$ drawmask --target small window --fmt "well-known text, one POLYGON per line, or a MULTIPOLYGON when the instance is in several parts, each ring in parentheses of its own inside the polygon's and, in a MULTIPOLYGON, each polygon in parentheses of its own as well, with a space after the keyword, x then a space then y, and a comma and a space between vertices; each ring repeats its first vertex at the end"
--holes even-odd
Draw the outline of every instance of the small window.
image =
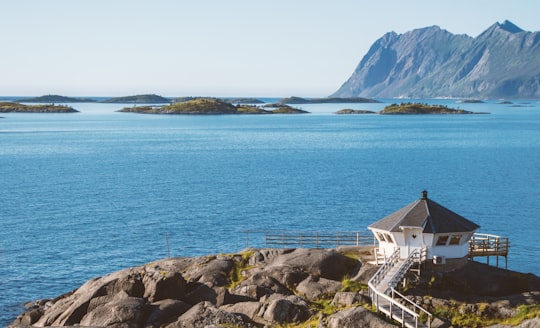
POLYGON ((449 236, 439 236, 437 240, 436 245, 439 246, 446 245, 448 240, 449 236))
POLYGON ((384 235, 381 233, 377 232, 377 239, 378 237, 379 241, 383 241, 381 242, 385 241, 384 235))
POLYGON ((460 243, 461 237, 463 236, 459 235, 452 235, 450 239, 450 240, 449 244, 452 245, 459 245, 460 243))
POLYGON ((391 236, 387 234, 384 234, 386 241, 390 243, 393 243, 393 240, 391 236))

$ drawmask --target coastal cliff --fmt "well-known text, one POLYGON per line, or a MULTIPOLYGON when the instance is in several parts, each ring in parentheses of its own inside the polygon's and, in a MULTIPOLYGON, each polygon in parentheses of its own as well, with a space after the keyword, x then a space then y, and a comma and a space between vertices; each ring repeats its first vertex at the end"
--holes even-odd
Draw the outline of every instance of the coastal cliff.
MULTIPOLYGON (((248 249, 236 254, 226 254, 158 260, 138 267, 129 268, 90 280, 77 289, 53 299, 40 300, 27 304, 27 311, 19 316, 9 327, 81 326, 106 327, 317 327, 325 328, 372 327, 396 327, 373 311, 366 284, 378 267, 367 263, 373 257, 371 248, 353 248, 334 249, 248 249)), ((404 293, 418 304, 422 304, 437 317, 432 323, 433 327, 502 327, 519 324, 521 328, 532 327, 540 323, 540 278, 531 274, 524 274, 500 269, 469 261, 462 269, 446 273, 436 273, 426 270, 404 293)))

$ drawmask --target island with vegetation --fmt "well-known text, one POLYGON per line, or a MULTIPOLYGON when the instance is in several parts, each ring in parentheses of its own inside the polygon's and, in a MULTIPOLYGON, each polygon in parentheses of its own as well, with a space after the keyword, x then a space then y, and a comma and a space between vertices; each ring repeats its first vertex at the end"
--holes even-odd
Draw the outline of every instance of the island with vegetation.
POLYGON ((18 102, 25 103, 47 103, 51 104, 58 103, 83 103, 96 102, 96 99, 86 98, 79 98, 69 97, 58 95, 44 95, 42 96, 29 98, 18 100, 18 102))
MULTIPOLYGON (((53 298, 34 301, 27 304, 27 310, 7 327, 83 326, 88 327, 228 327, 260 328, 265 327, 308 327, 347 328, 364 327, 395 328, 394 323, 377 313, 372 306, 375 300, 370 297, 368 282, 379 267, 369 262, 373 259, 372 247, 343 247, 334 249, 315 248, 247 249, 237 253, 187 257, 168 258, 121 270, 89 280, 79 288, 53 298)), ((531 328, 540 326, 540 278, 534 275, 496 268, 479 262, 469 261, 460 269, 445 272, 422 269, 420 275, 411 275, 406 288, 398 288, 409 301, 426 309, 435 315, 430 327, 482 327, 503 328, 510 327, 531 328)))
POLYGON ((143 95, 138 95, 119 97, 110 98, 102 101, 104 103, 125 103, 146 104, 160 104, 171 103, 170 99, 158 95, 152 94, 141 94, 143 95))
POLYGON ((308 112, 286 105, 277 105, 273 110, 269 110, 253 105, 234 105, 228 102, 213 98, 196 98, 194 99, 162 106, 136 106, 123 108, 118 112, 126 112, 150 114, 180 114, 203 115, 239 114, 297 114, 308 113, 308 112))
POLYGON ((334 113, 340 115, 359 114, 376 114, 376 112, 367 110, 363 110, 347 109, 342 109, 334 113))
POLYGON ((293 96, 291 97, 284 98, 279 101, 279 103, 284 104, 314 104, 337 103, 380 103, 380 101, 372 99, 360 97, 337 97, 315 98, 305 98, 293 96))
POLYGON ((230 103, 235 104, 264 104, 264 102, 259 99, 255 98, 226 98, 206 97, 184 96, 186 97, 177 97, 172 99, 172 102, 175 103, 184 102, 197 99, 216 99, 221 101, 230 103))
POLYGON ((448 107, 444 105, 432 105, 420 103, 407 103, 395 104, 395 103, 385 107, 382 111, 378 112, 381 114, 481 114, 473 112, 460 109, 453 109, 448 107))
POLYGON ((64 105, 42 104, 33 105, 29 105, 13 102, 0 102, 0 112, 5 113, 15 112, 20 113, 74 113, 78 111, 71 107, 64 105))

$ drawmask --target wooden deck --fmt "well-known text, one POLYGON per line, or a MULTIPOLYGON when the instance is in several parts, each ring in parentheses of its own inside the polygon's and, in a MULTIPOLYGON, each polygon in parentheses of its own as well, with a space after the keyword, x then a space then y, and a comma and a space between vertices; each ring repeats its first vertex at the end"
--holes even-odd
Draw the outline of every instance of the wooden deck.
POLYGON ((496 257, 496 266, 499 267, 499 257, 505 257, 505 268, 507 269, 508 256, 509 248, 509 240, 507 237, 503 237, 495 235, 479 233, 475 233, 469 242, 469 257, 472 261, 476 257, 486 257, 487 264, 490 264, 490 257, 496 257))

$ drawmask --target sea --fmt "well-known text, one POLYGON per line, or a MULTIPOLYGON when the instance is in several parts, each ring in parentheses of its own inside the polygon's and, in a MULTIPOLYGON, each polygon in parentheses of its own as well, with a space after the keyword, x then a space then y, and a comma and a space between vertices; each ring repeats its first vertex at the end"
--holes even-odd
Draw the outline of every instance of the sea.
MULTIPOLYGON (((317 104, 295 105, 311 113, 300 115, 159 115, 116 112, 131 104, 69 103, 80 113, 58 114, 0 113, 0 326, 6 326, 24 311, 25 303, 39 299, 53 298, 76 288, 88 280, 114 271, 164 258, 239 252, 247 247, 264 247, 263 235, 252 232, 268 230, 320 232, 366 231, 368 225, 420 198, 422 190, 427 190, 431 199, 481 226, 479 232, 509 237, 508 269, 540 275, 540 102, 514 99, 511 104, 492 99, 477 103, 460 103, 453 99, 432 99, 410 100, 382 99, 380 104, 317 104), (402 101, 441 104, 477 112, 490 112, 482 115, 335 115, 336 110, 347 108, 379 111, 389 104, 402 101)), ((278 99, 261 99, 270 103, 278 99)))

